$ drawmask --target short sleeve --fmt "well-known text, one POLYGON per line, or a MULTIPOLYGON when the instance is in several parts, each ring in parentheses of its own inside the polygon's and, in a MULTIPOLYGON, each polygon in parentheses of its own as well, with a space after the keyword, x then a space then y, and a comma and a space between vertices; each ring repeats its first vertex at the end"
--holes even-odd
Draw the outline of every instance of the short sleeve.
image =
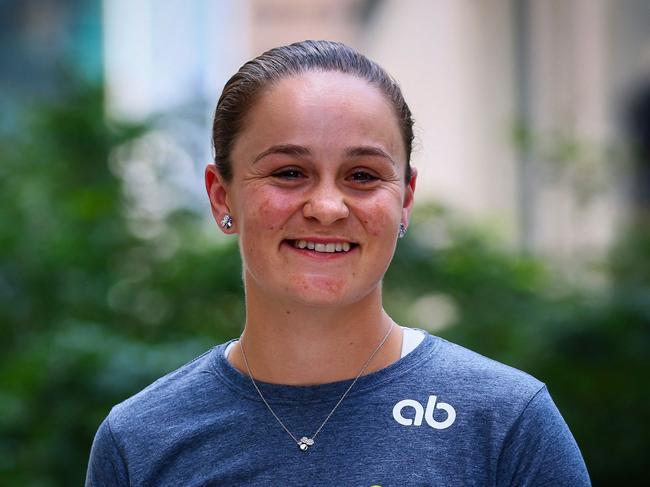
POLYGON ((552 486, 557 487, 564 486, 579 487, 591 485, 587 469, 577 444, 568 427, 550 396, 544 385, 531 400, 507 434, 499 459, 496 486, 552 486))
POLYGON ((110 427, 109 417, 107 417, 100 426, 96 434, 92 445, 85 483, 85 487, 124 486, 129 486, 128 471, 122 455, 116 443, 110 427))

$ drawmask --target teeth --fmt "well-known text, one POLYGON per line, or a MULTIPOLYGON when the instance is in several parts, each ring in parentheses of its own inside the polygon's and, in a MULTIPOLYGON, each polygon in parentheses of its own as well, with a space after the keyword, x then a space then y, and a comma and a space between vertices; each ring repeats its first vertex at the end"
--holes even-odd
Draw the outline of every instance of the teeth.
POLYGON ((326 244, 322 243, 318 243, 305 240, 294 240, 294 247, 301 249, 305 249, 305 248, 319 252, 327 253, 342 252, 348 252, 351 248, 351 244, 347 242, 328 243, 326 244))

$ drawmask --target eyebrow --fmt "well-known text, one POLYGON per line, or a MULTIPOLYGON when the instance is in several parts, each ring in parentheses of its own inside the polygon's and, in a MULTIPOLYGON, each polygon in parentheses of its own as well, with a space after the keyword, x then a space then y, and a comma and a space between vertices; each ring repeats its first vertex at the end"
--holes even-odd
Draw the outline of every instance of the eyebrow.
POLYGON ((385 158, 389 161, 394 165, 396 165, 396 163, 389 154, 382 149, 378 147, 372 146, 356 146, 358 147, 353 147, 346 150, 345 155, 351 158, 351 157, 372 156, 385 158))
MULTIPOLYGON (((253 164, 265 157, 272 154, 282 154, 294 156, 307 156, 311 155, 310 150, 306 147, 300 145, 290 144, 281 144, 272 146, 258 154, 253 160, 253 164)), ((396 163, 389 154, 379 147, 363 145, 349 148, 345 151, 345 156, 349 158, 368 156, 380 157, 386 159, 394 165, 398 165, 396 163)))
POLYGON ((283 154, 297 156, 303 156, 310 155, 310 151, 306 147, 298 145, 290 144, 282 144, 276 145, 270 147, 259 154, 254 158, 253 163, 254 164, 263 158, 269 155, 274 154, 283 154))

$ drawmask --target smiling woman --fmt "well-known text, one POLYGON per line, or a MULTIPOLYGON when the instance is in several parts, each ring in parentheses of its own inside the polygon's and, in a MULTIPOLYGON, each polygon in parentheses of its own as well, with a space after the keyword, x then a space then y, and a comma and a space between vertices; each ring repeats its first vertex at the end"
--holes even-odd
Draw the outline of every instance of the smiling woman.
POLYGON ((216 347, 113 408, 97 433, 91 454, 86 485, 444 485, 589 485, 589 478, 576 443, 541 381, 423 332, 398 326, 382 308, 381 282, 393 256, 398 238, 406 235, 418 172, 410 166, 413 121, 398 86, 379 66, 343 44, 324 41, 307 41, 274 49, 245 64, 227 83, 216 108, 213 135, 216 162, 205 169, 205 181, 213 215, 224 233, 238 235, 246 298, 246 320, 241 338, 216 347))
MULTIPOLYGON (((225 213, 231 214, 234 224, 228 231, 239 235, 244 270, 248 317, 245 335, 253 346, 255 334, 271 334, 260 342, 286 347, 295 335, 289 327, 283 336, 267 323, 269 310, 280 306, 291 312, 304 328, 310 326, 322 342, 324 335, 337 342, 339 330, 354 327, 360 341, 386 329, 389 321, 381 312, 380 282, 392 258, 400 224, 406 225, 412 204, 416 175, 404 181, 406 162, 405 149, 393 109, 379 90, 356 76, 345 73, 313 70, 285 77, 268 88, 247 113, 241 130, 231 148, 229 180, 225 179, 214 164, 207 167, 206 182, 215 218, 219 221, 225 213), (355 317, 356 325, 347 324, 351 316, 345 306, 365 300, 364 312, 374 316, 355 317), (323 322, 307 324, 314 321, 313 306, 328 306, 318 310, 323 322), (336 243, 349 249, 345 252, 327 252, 336 249, 336 243)), ((317 378, 307 367, 294 367, 292 384, 346 379, 350 371, 331 368, 319 372, 329 377, 317 378)), ((319 346, 312 354, 331 354, 319 346)), ((273 374, 273 366, 268 366, 268 374, 273 374)), ((234 357, 241 356, 236 346, 234 357)), ((287 313, 280 313, 283 322, 287 313)), ((270 379, 261 371, 260 377, 270 379)))

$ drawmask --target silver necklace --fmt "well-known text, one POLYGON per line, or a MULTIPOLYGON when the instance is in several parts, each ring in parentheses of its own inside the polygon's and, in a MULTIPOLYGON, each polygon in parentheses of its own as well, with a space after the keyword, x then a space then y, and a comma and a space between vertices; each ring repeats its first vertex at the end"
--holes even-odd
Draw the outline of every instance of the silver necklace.
POLYGON ((313 435, 310 437, 304 436, 299 439, 290 431, 270 406, 260 390, 254 378, 249 365, 241 337, 239 341, 246 368, 249 376, 258 394, 270 412, 281 426, 295 442, 302 452, 306 452, 309 447, 313 445, 316 437, 345 398, 349 392, 366 369, 374 357, 384 345, 393 329, 392 321, 388 331, 380 343, 367 360, 355 378, 343 394, 313 435))

